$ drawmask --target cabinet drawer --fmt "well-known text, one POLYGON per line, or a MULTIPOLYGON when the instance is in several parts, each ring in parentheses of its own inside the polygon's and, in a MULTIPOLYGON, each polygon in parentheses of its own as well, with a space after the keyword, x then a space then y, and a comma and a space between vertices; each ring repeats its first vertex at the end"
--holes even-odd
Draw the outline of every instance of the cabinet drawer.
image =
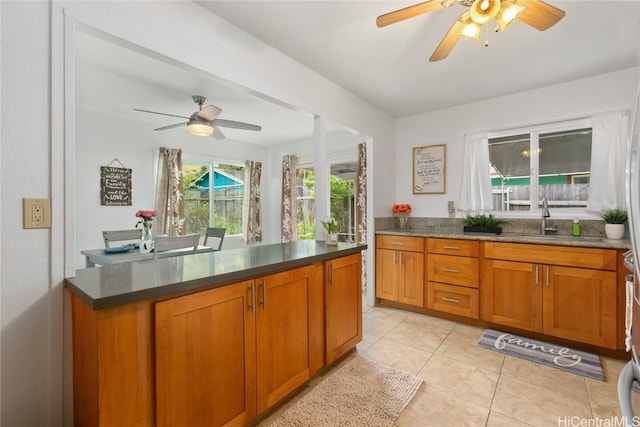
POLYGON ((432 282, 427 282, 427 308, 439 311, 467 317, 477 319, 479 318, 479 293, 477 289, 463 287, 432 282))
POLYGON ((457 239, 450 239, 428 238, 428 252, 449 255, 465 256, 478 257, 479 253, 479 242, 477 241, 457 239))
POLYGON ((424 251, 424 238, 420 237, 397 236, 391 235, 376 235, 376 247, 385 249, 400 250, 421 252, 424 251))
POLYGON ((460 257, 447 255, 432 254, 428 254, 428 281, 439 282, 469 287, 478 288, 479 264, 478 258, 464 257, 460 257))
POLYGON ((484 242, 484 254, 485 258, 506 260, 575 267, 600 269, 603 270, 616 270, 617 266, 616 250, 612 249, 588 248, 548 245, 529 244, 498 242, 484 242))

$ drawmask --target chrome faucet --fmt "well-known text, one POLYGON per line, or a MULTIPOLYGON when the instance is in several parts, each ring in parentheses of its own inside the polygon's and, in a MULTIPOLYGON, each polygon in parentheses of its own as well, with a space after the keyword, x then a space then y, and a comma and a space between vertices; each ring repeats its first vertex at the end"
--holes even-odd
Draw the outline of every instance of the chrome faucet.
POLYGON ((542 206, 541 229, 541 234, 546 236, 547 232, 557 232, 557 226, 555 227, 549 227, 549 229, 546 225, 546 218, 550 217, 550 214, 548 209, 548 205, 547 198, 543 196, 542 202, 542 206))

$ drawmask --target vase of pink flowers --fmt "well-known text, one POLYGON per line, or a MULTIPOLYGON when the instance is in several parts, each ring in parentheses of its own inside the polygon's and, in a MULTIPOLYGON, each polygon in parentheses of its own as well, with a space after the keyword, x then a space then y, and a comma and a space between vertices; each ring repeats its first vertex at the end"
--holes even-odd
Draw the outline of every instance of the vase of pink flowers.
POLYGON ((141 253, 150 253, 153 248, 153 236, 152 232, 153 224, 153 220, 157 215, 157 211, 153 210, 140 210, 135 214, 139 221, 135 224, 137 229, 139 225, 142 227, 142 231, 141 238, 139 244, 139 249, 141 253))

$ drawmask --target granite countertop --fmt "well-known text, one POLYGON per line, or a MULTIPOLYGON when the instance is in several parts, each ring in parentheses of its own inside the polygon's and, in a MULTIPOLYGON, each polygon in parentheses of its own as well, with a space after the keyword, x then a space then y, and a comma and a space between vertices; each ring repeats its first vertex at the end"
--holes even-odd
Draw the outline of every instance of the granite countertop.
POLYGON ((547 235, 520 233, 505 233, 497 235, 489 234, 464 233, 460 227, 450 227, 432 226, 434 227, 399 229, 390 229, 376 230, 376 234, 380 234, 404 236, 429 237, 473 240, 486 241, 494 241, 551 245, 574 246, 596 248, 600 248, 621 249, 628 250, 632 248, 631 244, 629 239, 614 240, 601 237, 591 237, 585 236, 575 237, 568 235, 557 235, 551 234, 547 235))
POLYGON ((328 246, 324 242, 308 241, 290 242, 196 254, 145 261, 116 264, 102 267, 77 270, 75 277, 65 279, 66 288, 94 310, 102 309, 143 300, 201 288, 210 288, 278 272, 354 254, 366 249, 367 245, 340 243, 336 246, 328 246))

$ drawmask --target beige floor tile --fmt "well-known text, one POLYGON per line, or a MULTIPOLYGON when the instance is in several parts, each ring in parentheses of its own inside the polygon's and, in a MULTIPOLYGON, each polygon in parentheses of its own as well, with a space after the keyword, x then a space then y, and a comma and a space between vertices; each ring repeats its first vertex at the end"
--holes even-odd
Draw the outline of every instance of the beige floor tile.
MULTIPOLYGON (((592 408, 593 416, 603 419, 622 415, 618 399, 617 383, 620 372, 627 362, 627 360, 623 360, 601 357, 604 374, 607 380, 606 382, 590 379, 586 379, 586 384, 590 402, 592 408)), ((640 393, 634 391, 631 395, 632 405, 636 414, 640 414, 640 393)))
POLYGON ((434 325, 424 322, 413 321, 405 320, 386 335, 385 338, 422 350, 432 353, 439 347, 450 331, 450 327, 444 327, 440 325, 434 325))
POLYGON ((514 419, 503 414, 491 411, 487 422, 486 427, 530 427, 530 424, 527 424, 514 419))
POLYGON ((592 415, 585 388, 581 390, 576 390, 569 387, 562 387, 557 389, 547 388, 521 381, 509 376, 501 376, 496 391, 491 409, 493 411, 531 425, 540 427, 557 426, 560 420, 568 420, 574 417, 587 420, 592 418, 592 415))
POLYGON ((462 427, 467 426, 471 427, 484 426, 488 415, 488 408, 476 405, 459 396, 449 394, 428 385, 423 384, 407 407, 396 421, 395 426, 402 427, 440 427, 451 426, 462 427))
POLYGON ((381 337, 374 335, 367 334, 363 333, 363 338, 361 342, 356 345, 356 348, 358 352, 363 353, 378 341, 382 338, 381 337))
POLYGON ((441 391, 458 397, 472 404, 480 406, 489 409, 495 391, 498 378, 498 373, 485 370, 469 364, 438 355, 434 355, 427 363, 425 367, 418 373, 419 377, 423 378, 428 386, 441 391))
POLYGON ((363 333, 381 337, 385 335, 401 323, 404 319, 404 317, 391 312, 387 309, 382 309, 374 308, 363 313, 363 333))
POLYGON ((407 373, 415 375, 421 370, 433 353, 421 350, 390 340, 386 338, 382 338, 363 353, 366 357, 395 368, 407 373))
POLYGON ((449 358, 457 361, 462 362, 496 373, 500 372, 505 356, 504 354, 489 350, 478 346, 477 342, 481 334, 477 334, 473 327, 465 328, 459 328, 457 324, 444 341, 436 351, 435 354, 449 358))

